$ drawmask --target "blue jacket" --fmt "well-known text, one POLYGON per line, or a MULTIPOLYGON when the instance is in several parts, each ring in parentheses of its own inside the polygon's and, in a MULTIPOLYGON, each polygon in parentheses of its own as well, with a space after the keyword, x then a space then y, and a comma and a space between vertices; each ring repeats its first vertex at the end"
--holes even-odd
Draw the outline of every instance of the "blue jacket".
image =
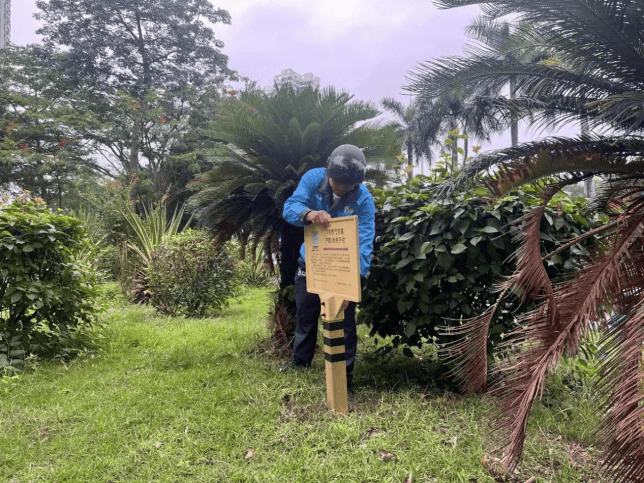
MULTIPOLYGON (((283 216, 286 221, 297 226, 303 226, 311 223, 304 220, 308 212, 322 210, 328 212, 332 218, 357 215, 360 246, 360 252, 361 276, 365 276, 369 270, 375 234, 375 206, 373 198, 367 188, 362 184, 356 189, 344 195, 333 209, 333 193, 328 181, 325 168, 314 168, 303 175, 297 188, 284 205, 283 216)), ((303 244, 300 250, 301 257, 305 261, 305 245, 303 244)))

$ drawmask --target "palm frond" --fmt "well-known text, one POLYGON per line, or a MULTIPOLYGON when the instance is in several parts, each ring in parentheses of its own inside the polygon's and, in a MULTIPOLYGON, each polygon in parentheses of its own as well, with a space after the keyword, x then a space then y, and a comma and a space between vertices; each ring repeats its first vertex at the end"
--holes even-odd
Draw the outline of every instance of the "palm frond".
POLYGON ((387 97, 381 100, 381 104, 384 109, 392 113, 404 124, 409 124, 410 120, 407 115, 407 110, 401 102, 393 98, 387 97))
POLYGON ((630 91, 629 87, 620 82, 614 81, 599 74, 592 75, 575 72, 556 65, 532 64, 525 64, 512 59, 499 59, 495 56, 482 56, 473 58, 449 57, 426 61, 418 65, 405 76, 409 83, 403 88, 423 97, 433 98, 446 93, 465 98, 469 93, 480 90, 497 92, 512 79, 516 82, 518 96, 525 93, 529 97, 565 96, 595 99, 630 91))
POLYGON ((606 449, 604 455, 604 472, 606 476, 619 475, 617 479, 611 480, 618 482, 644 482, 644 467, 641 463, 644 459, 644 405, 642 349, 644 342, 644 297, 640 294, 637 302, 622 324, 617 325, 607 336, 603 349, 604 354, 608 361, 599 372, 598 376, 603 383, 599 387, 600 394, 605 401, 602 408, 607 415, 601 425, 602 443, 606 449))
POLYGON ((512 29, 510 23, 504 20, 500 20, 489 16, 482 15, 476 17, 465 29, 466 35, 474 40, 486 45, 494 50, 499 52, 503 51, 511 34, 512 29))
MULTIPOLYGON (((486 3, 495 10, 495 15, 514 13, 519 14, 520 21, 547 25, 553 39, 562 46, 562 50, 574 50, 580 64, 589 62, 596 63, 601 62, 607 71, 615 71, 626 74, 626 78, 634 82, 644 76, 644 59, 642 55, 640 33, 643 29, 642 8, 640 1, 631 2, 580 0, 572 0, 529 2, 515 1, 495 1, 486 3)), ((438 0, 434 3, 441 8, 449 8, 482 3, 468 0, 438 0)), ((574 63, 575 59, 571 54, 571 59, 574 63)))
POLYGON ((644 167, 644 163, 636 158, 644 152, 644 138, 633 136, 626 137, 616 136, 607 137, 596 135, 589 135, 571 139, 558 137, 521 144, 516 147, 494 151, 481 155, 463 167, 460 175, 437 186, 437 192, 447 195, 467 183, 472 177, 485 172, 491 173, 488 186, 497 193, 504 193, 516 186, 542 177, 568 173, 591 173, 604 172, 612 174, 627 174, 641 171, 644 167))
POLYGON ((213 169, 191 184, 195 192, 189 201, 189 207, 203 225, 213 230, 222 241, 240 230, 250 231, 256 236, 275 230, 284 230, 284 222, 281 216, 285 200, 292 193, 303 174, 310 169, 323 166, 330 153, 340 144, 350 142, 364 148, 368 161, 391 161, 399 152, 394 131, 389 127, 367 123, 356 128, 358 122, 367 121, 380 113, 372 103, 352 100, 351 94, 333 88, 296 90, 284 85, 269 96, 259 91, 241 92, 238 100, 224 103, 219 116, 212 124, 209 135, 227 145, 227 155, 212 153, 213 169))
POLYGON ((492 322, 505 301, 513 282, 510 280, 503 283, 499 288, 500 293, 495 304, 478 316, 464 322, 459 326, 442 326, 440 335, 451 336, 457 339, 439 349, 439 357, 446 362, 456 364, 450 373, 460 385, 461 389, 467 394, 474 394, 483 392, 487 390, 488 367, 487 352, 487 345, 489 329, 492 322))
POLYGON ((528 415, 534 399, 541 394, 546 373, 557 363, 564 351, 573 355, 577 349, 581 335, 591 321, 601 318, 603 304, 621 291, 621 280, 623 276, 623 261, 629 258, 633 244, 640 240, 643 227, 641 214, 637 219, 624 217, 616 236, 613 251, 609 254, 597 257, 597 261, 582 270, 578 278, 558 284, 555 290, 557 310, 557 316, 553 321, 547 308, 548 302, 543 302, 538 308, 519 319, 520 328, 511 336, 512 344, 524 348, 509 360, 503 379, 492 386, 492 393, 503 401, 503 412, 505 416, 501 427, 507 430, 507 443, 504 456, 504 466, 509 469, 515 468, 522 453, 528 415))

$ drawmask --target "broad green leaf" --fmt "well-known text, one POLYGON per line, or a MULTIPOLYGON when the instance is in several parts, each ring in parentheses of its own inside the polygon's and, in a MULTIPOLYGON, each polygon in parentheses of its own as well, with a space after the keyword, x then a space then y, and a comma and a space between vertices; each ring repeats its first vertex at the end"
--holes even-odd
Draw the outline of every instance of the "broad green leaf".
POLYGON ((409 293, 410 293, 413 288, 413 287, 415 284, 415 279, 413 278, 409 280, 406 285, 406 292, 409 293))
POLYGON ((411 257, 409 257, 402 260, 396 265, 395 270, 398 270, 404 267, 415 260, 415 258, 411 257))
POLYGON ((559 216, 555 218, 554 223, 556 229, 560 230, 564 225, 564 218, 559 216))
POLYGON ((452 254, 459 254, 463 252, 467 249, 465 245, 461 243, 457 243, 459 244, 454 245, 451 251, 452 254))
POLYGON ((425 254, 429 253, 433 250, 433 246, 432 242, 424 242, 421 247, 421 253, 425 253, 425 254))

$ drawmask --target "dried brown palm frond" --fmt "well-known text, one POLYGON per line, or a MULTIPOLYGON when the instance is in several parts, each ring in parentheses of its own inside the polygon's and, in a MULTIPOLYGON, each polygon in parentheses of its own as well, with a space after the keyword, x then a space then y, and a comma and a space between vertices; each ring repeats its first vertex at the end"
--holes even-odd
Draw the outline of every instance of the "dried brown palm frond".
MULTIPOLYGON (((598 257, 596 262, 581 270, 578 277, 555 286, 557 316, 552 321, 547 299, 535 310, 519 319, 520 328, 510 338, 512 346, 521 348, 507 363, 503 378, 491 388, 492 393, 501 399, 503 407, 502 428, 506 431, 507 439, 503 460, 505 467, 511 469, 515 468, 521 456, 529 412, 535 398, 541 395, 546 374, 553 369, 565 350, 570 356, 576 352, 583 331, 587 329, 590 321, 596 321, 602 317, 604 304, 622 290, 622 281, 626 275, 623 262, 630 257, 633 245, 641 243, 644 226, 642 216, 624 220, 618 231, 612 252, 598 257)), ((644 283, 642 278, 638 283, 644 283)))
MULTIPOLYGON (((521 302, 534 300, 539 302, 538 308, 518 318, 519 329, 510 335, 504 349, 511 355, 494 370, 501 375, 492 385, 490 392, 501 400, 503 416, 500 435, 504 438, 504 466, 509 469, 515 468, 521 457, 529 413, 535 398, 541 396, 546 375, 553 369, 565 351, 571 356, 576 352, 582 334, 592 322, 599 323, 605 320, 606 306, 627 315, 644 291, 644 238, 644 188, 638 181, 640 174, 639 163, 612 157, 606 164, 618 171, 610 191, 609 211, 615 219, 594 229, 592 234, 605 233, 608 249, 606 254, 595 253, 595 260, 557 284, 552 284, 545 271, 543 260, 551 255, 542 256, 539 238, 543 209, 554 194, 563 186, 585 176, 577 173, 560 176, 560 183, 548 185, 543 194, 543 203, 522 219, 521 233, 517 236, 521 246, 515 255, 517 271, 502 287, 502 294, 496 304, 484 313, 450 332, 462 338, 443 350, 443 354, 459 363, 453 372, 467 392, 484 390, 487 382, 487 331, 500 306, 503 297, 510 293, 519 293, 521 302)), ((610 448, 629 448, 630 453, 619 453, 618 449, 608 450, 613 462, 609 469, 623 471, 622 465, 635 458, 637 445, 631 437, 626 443, 614 436, 610 448)), ((504 194, 514 185, 533 179, 535 171, 528 166, 524 171, 515 170, 510 182, 496 185, 498 194, 504 194)), ((596 157, 586 159, 588 167, 605 162, 596 157)), ((568 248, 590 234, 586 234, 565 244, 568 248)), ((630 377, 638 380, 642 377, 631 371, 630 377)), ((614 380, 618 371, 606 372, 614 380)), ((505 174, 515 167, 504 165, 505 174)), ((490 186, 499 178, 491 177, 490 186)), ((609 417, 607 425, 615 421, 609 417)), ((621 395, 612 397, 616 402, 621 395)), ((551 168, 558 163, 548 163, 551 168)))
MULTIPOLYGON (((503 303, 518 287, 517 274, 515 274, 497 288, 499 295, 495 304, 478 316, 466 321, 461 326, 441 326, 441 335, 451 336, 456 338, 455 342, 450 343, 439 349, 439 357, 449 363, 453 362, 456 366, 449 372, 459 384, 462 391, 467 394, 473 394, 486 391, 488 386, 488 373, 487 350, 488 330, 499 311, 503 303)), ((591 230, 571 239, 555 250, 542 257, 543 262, 581 242, 588 238, 593 237, 615 227, 618 221, 612 221, 591 230)), ((600 323, 600 327, 605 327, 606 323, 600 323)))
MULTIPOLYGON (((490 388, 500 398, 503 414, 504 464, 508 470, 516 466, 521 456, 530 406, 542 390, 546 373, 554 367, 565 350, 572 355, 577 349, 581 334, 594 322, 605 322, 604 310, 614 313, 607 325, 613 328, 605 341, 604 366, 599 374, 599 386, 606 418, 600 428, 606 447, 604 468, 611 482, 644 482, 644 366, 642 359, 644 339, 644 134, 644 43, 644 0, 621 1, 607 0, 487 0, 482 6, 484 12, 497 18, 510 13, 538 28, 545 45, 553 52, 551 62, 528 63, 494 58, 483 51, 470 58, 444 58, 422 64, 411 74, 410 90, 430 97, 459 90, 484 92, 515 79, 518 99, 493 102, 496 111, 510 113, 518 108, 540 122, 583 119, 610 135, 545 139, 482 155, 461 169, 461 175, 437 188, 437 192, 447 195, 463 187, 470 178, 484 175, 489 188, 499 197, 520 184, 547 179, 569 180, 575 177, 602 176, 605 184, 595 202, 589 205, 590 214, 597 210, 610 214, 611 222, 595 229, 601 250, 595 252, 586 265, 567 274, 565 280, 551 285, 554 302, 548 288, 549 281, 542 279, 536 226, 537 210, 523 220, 523 245, 516 257, 518 270, 511 282, 524 285, 524 291, 540 303, 535 310, 518 318, 519 328, 508 341, 514 349, 501 365, 502 375, 490 388)), ((460 350, 462 368, 456 369, 476 387, 482 387, 479 350, 494 309, 463 326, 460 350)), ((434 0, 437 5, 447 8, 482 3, 476 0, 434 0)))
POLYGON ((599 374, 598 391, 606 416, 601 426, 601 438, 605 445, 604 470, 607 474, 618 475, 615 481, 644 482, 644 366, 642 362, 644 337, 644 237, 640 236, 639 240, 633 245, 628 258, 623 260, 623 270, 628 276, 614 302, 616 313, 611 322, 612 328, 605 338, 602 354, 605 362, 599 374))
POLYGON ((459 326, 442 326, 440 335, 456 337, 454 342, 446 345, 439 349, 439 357, 448 363, 452 362, 456 363, 450 373, 460 385, 462 390, 467 394, 473 394, 487 391, 488 368, 487 345, 489 327, 499 311, 512 285, 512 278, 500 285, 500 294, 495 304, 478 316, 467 321, 459 326))
POLYGON ((552 285, 544 266, 541 255, 540 236, 540 228, 544 210, 554 195, 565 185, 577 182, 580 178, 575 177, 546 188, 542 194, 542 204, 513 223, 523 225, 516 238, 520 245, 513 257, 516 261, 517 269, 514 275, 501 285, 498 290, 501 294, 495 304, 483 313, 460 326, 452 327, 443 327, 443 335, 460 336, 455 342, 441 349, 441 356, 448 361, 457 363, 451 374, 461 383, 461 387, 465 393, 481 392, 487 390, 487 347, 488 329, 507 295, 513 293, 519 294, 519 306, 529 300, 540 300, 545 298, 548 302, 546 306, 551 324, 556 320, 556 307, 552 285))
POLYGON ((459 175, 436 186, 437 194, 448 196, 459 189, 463 189, 472 178, 483 173, 488 173, 487 181, 489 189, 499 196, 521 184, 538 180, 546 176, 570 176, 574 174, 583 173, 588 176, 602 173, 618 176, 644 172, 644 162, 641 157, 644 152, 644 136, 613 136, 583 135, 575 138, 564 138, 558 137, 548 138, 490 152, 479 156, 463 166, 459 175))

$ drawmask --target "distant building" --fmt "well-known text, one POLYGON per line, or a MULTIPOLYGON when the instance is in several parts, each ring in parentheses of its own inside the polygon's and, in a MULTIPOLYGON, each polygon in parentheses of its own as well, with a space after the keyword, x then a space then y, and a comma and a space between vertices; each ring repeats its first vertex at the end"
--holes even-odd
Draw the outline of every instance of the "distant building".
POLYGON ((11 12, 11 0, 0 0, 0 50, 8 47, 10 42, 11 12))
POLYGON ((311 73, 307 73, 302 76, 289 68, 284 70, 279 74, 274 77, 274 82, 273 86, 264 88, 264 91, 269 94, 273 92, 275 85, 281 87, 287 84, 292 86, 296 90, 302 89, 309 87, 315 89, 320 87, 320 81, 319 77, 315 76, 311 73))

